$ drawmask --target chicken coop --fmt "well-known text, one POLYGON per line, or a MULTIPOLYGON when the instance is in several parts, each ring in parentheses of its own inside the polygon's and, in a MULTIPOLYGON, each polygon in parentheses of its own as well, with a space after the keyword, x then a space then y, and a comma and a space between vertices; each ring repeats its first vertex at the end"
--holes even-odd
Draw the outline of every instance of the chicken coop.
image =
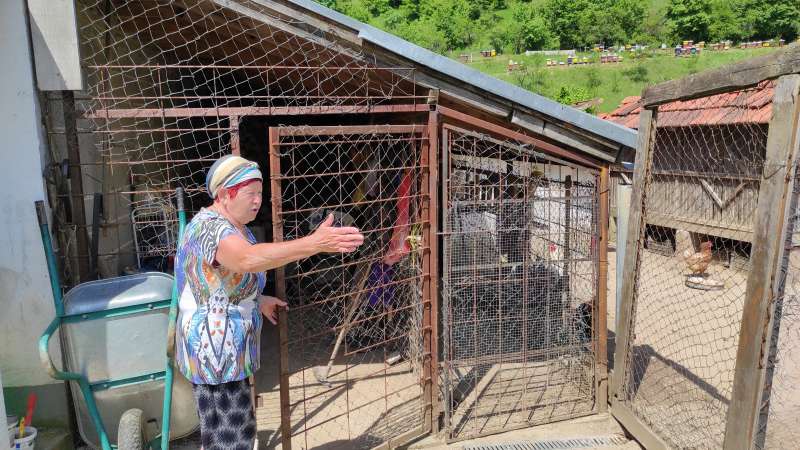
POLYGON ((270 273, 267 291, 287 300, 291 308, 280 313, 279 326, 262 329, 261 370, 255 375, 259 443, 266 448, 392 448, 426 434, 441 432, 450 441, 601 412, 607 405, 605 327, 608 167, 634 148, 636 132, 559 104, 477 72, 307 0, 217 0, 135 1, 77 0, 77 12, 85 91, 48 94, 46 105, 53 157, 47 180, 66 283, 147 270, 170 270, 176 235, 173 189, 183 187, 192 213, 211 203, 204 187, 205 172, 220 155, 238 154, 258 162, 265 177, 263 207, 251 227, 259 240, 279 242, 308 236, 330 214, 338 225, 358 226, 365 236, 365 244, 350 255, 315 255, 270 273), (73 125, 59 129, 59 119, 73 125))
MULTIPOLYGON (((758 85, 732 93, 723 93, 707 98, 686 100, 665 105, 662 112, 662 126, 674 133, 664 145, 669 147, 653 163, 652 194, 662 199, 658 206, 654 205, 647 231, 646 242, 649 248, 671 254, 681 246, 681 237, 675 233, 681 230, 693 249, 698 250, 702 240, 712 242, 715 252, 730 264, 743 265, 747 263, 752 238, 753 212, 758 198, 758 168, 763 162, 774 87, 774 80, 766 80, 758 85), (718 172, 725 172, 741 171, 742 176, 729 178, 713 175, 718 172), (709 157, 692 157, 694 152, 701 152, 709 157), (684 207, 676 210, 669 207, 679 203, 684 207)), ((604 117, 609 120, 634 129, 638 127, 642 101, 640 97, 627 97, 619 108, 604 117)), ((612 185, 631 177, 633 172, 620 167, 612 172, 612 185)), ((684 242, 681 251, 687 248, 684 242)))
POLYGON ((612 114, 612 119, 633 127, 632 118, 638 116, 639 144, 632 178, 633 187, 621 291, 621 305, 611 390, 611 413, 648 448, 790 448, 798 437, 794 424, 800 416, 800 399, 795 388, 799 357, 796 321, 794 317, 796 258, 797 180, 800 46, 795 45, 781 52, 646 89, 642 97, 612 114), (744 255, 749 264, 730 264, 726 253, 717 252, 717 247, 744 255))

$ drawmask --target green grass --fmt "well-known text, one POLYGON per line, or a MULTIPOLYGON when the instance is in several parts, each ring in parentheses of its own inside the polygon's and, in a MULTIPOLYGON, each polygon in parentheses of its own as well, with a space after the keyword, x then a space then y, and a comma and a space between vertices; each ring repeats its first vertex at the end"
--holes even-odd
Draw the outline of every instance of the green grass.
MULTIPOLYGON (((468 66, 550 98, 556 98, 562 87, 570 89, 581 88, 589 94, 589 98, 602 98, 603 102, 596 108, 595 112, 609 112, 615 109, 626 96, 640 95, 646 86, 682 77, 774 51, 771 47, 757 49, 733 49, 725 51, 705 51, 695 57, 676 58, 670 53, 655 52, 636 58, 628 57, 629 53, 625 53, 623 62, 611 64, 593 64, 577 66, 546 68, 544 56, 499 55, 495 58, 484 59, 476 52, 472 52, 475 61, 468 66), (523 63, 527 68, 527 79, 523 79, 518 72, 507 73, 507 66, 509 59, 523 63), (631 70, 637 66, 642 66, 646 74, 638 80, 631 70), (591 72, 595 74, 598 85, 590 89, 591 72)), ((454 52, 450 57, 457 58, 458 52, 454 52)), ((591 58, 597 55, 583 54, 591 58)), ((566 57, 559 57, 564 62, 566 57)))

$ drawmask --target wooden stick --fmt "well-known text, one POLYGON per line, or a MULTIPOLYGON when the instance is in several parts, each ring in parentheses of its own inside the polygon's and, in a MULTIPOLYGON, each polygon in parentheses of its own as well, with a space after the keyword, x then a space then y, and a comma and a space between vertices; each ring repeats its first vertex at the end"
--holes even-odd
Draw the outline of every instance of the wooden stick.
POLYGON ((362 291, 364 288, 369 277, 369 269, 370 265, 367 260, 359 265, 356 274, 354 277, 357 281, 357 286, 355 292, 351 297, 350 303, 347 308, 342 328, 338 335, 327 365, 323 371, 319 371, 316 367, 313 371, 315 376, 320 383, 329 384, 327 379, 342 342, 346 334, 349 330, 351 323, 360 303, 362 291))

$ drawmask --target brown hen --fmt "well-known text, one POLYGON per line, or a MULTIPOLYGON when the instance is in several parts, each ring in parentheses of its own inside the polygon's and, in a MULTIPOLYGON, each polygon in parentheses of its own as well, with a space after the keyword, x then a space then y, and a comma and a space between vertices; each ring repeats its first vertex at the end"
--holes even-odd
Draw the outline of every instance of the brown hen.
POLYGON ((693 252, 692 249, 687 249, 683 254, 683 256, 688 268, 693 275, 701 275, 705 273, 712 259, 712 243, 709 241, 705 241, 700 244, 700 252, 693 252))

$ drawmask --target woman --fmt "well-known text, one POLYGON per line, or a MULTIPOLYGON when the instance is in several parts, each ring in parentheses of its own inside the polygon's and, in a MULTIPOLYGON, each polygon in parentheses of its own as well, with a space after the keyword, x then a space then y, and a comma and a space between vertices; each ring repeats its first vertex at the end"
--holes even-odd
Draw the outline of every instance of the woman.
POLYGON ((178 247, 175 265, 179 296, 179 313, 176 340, 176 360, 178 368, 192 383, 200 419, 201 435, 204 450, 253 449, 256 432, 255 418, 247 379, 259 368, 260 313, 275 325, 277 308, 287 304, 277 298, 260 295, 266 283, 265 271, 323 252, 353 252, 364 240, 356 227, 332 227, 333 217, 329 217, 309 236, 289 242, 257 244, 253 234, 245 225, 255 219, 262 201, 262 175, 257 164, 238 156, 228 155, 216 161, 207 173, 206 186, 214 204, 200 210, 187 225, 178 247))

